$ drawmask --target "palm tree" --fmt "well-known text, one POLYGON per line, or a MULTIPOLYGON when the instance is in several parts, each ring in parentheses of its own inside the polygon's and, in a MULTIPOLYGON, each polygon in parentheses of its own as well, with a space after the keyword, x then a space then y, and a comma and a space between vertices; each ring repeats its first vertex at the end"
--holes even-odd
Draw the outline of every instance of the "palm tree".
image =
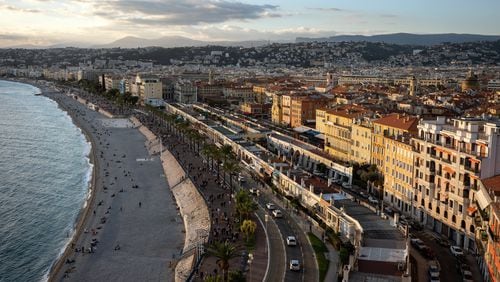
POLYGON ((234 154, 232 150, 232 149, 231 145, 226 145, 228 144, 224 145, 220 148, 220 149, 222 156, 222 157, 224 160, 231 159, 233 158, 234 154))
POLYGON ((229 261, 234 258, 239 257, 238 250, 236 247, 227 241, 225 242, 215 242, 207 247, 207 254, 217 258, 216 262, 223 274, 224 281, 228 281, 229 261))
POLYGON ((231 193, 232 195, 232 179, 235 174, 241 171, 241 167, 239 166, 238 162, 235 161, 230 159, 226 159, 224 163, 223 168, 224 172, 229 174, 229 178, 231 193))
POLYGON ((202 149, 202 154, 204 154, 206 156, 207 160, 207 166, 212 169, 213 169, 215 155, 217 150, 218 150, 217 146, 216 146, 213 144, 205 144, 202 149), (210 166, 210 162, 211 160, 211 164, 210 166))
POLYGON ((236 198, 236 209, 238 213, 240 218, 240 222, 242 222, 242 219, 247 219, 249 218, 251 213, 257 210, 257 205, 253 200, 248 191, 244 190, 239 190, 241 191, 238 191, 235 198, 236 198))

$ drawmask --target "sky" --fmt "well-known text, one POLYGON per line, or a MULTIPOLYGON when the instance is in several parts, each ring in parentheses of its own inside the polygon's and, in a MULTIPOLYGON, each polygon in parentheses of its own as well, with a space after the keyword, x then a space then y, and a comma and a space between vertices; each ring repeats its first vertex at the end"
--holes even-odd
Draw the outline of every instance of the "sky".
POLYGON ((358 34, 367 35, 404 32, 423 34, 436 33, 466 33, 500 35, 499 0, 309 0, 305 1, 283 0, 234 1, 230 0, 186 0, 182 1, 166 0, 0 0, 0 47, 27 45, 49 46, 55 44, 84 44, 88 45, 108 43, 127 36, 133 36, 151 39, 167 36, 182 36, 194 39, 211 41, 224 40, 272 40, 293 40, 297 37, 320 37, 344 34, 358 34))

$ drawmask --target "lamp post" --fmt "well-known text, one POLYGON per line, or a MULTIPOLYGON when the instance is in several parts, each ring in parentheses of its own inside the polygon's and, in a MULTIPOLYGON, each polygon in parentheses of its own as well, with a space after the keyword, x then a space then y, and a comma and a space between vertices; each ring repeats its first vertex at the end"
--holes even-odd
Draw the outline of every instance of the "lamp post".
POLYGON ((248 261, 249 269, 249 281, 252 281, 252 268, 251 266, 254 258, 252 253, 249 253, 247 263, 248 261))

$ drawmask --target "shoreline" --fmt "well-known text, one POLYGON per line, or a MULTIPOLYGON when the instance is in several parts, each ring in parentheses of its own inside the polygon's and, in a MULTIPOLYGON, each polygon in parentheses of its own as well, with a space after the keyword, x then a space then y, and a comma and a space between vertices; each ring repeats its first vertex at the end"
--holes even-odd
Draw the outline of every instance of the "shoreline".
MULTIPOLYGON (((91 148, 88 156, 89 162, 92 166, 91 179, 89 180, 88 187, 85 199, 73 225, 73 235, 65 245, 64 250, 60 256, 55 259, 48 272, 47 281, 54 281, 55 274, 60 272, 61 269, 73 250, 72 245, 76 243, 83 232, 85 222, 88 220, 91 208, 94 204, 96 195, 96 180, 99 174, 99 162, 95 150, 96 146, 94 138, 86 128, 75 118, 73 113, 66 108, 58 101, 46 95, 42 89, 41 95, 56 102, 59 108, 67 113, 71 117, 73 124, 80 129, 82 133, 90 144, 91 148)), ((59 92, 60 96, 65 94, 59 92)))
MULTIPOLYGON (((85 197, 75 219, 72 223, 72 235, 60 250, 57 256, 53 260, 46 273, 43 274, 42 281, 54 281, 54 274, 59 272, 72 251, 71 244, 75 244, 83 232, 83 227, 89 216, 90 208, 94 203, 96 195, 96 180, 99 174, 99 164, 95 150, 96 146, 95 141, 92 135, 75 117, 75 114, 69 110, 61 103, 56 99, 48 95, 49 90, 46 85, 39 84, 38 81, 30 80, 6 78, 1 80, 17 83, 28 84, 40 90, 40 94, 34 94, 37 95, 42 96, 57 103, 58 108, 63 111, 70 117, 72 122, 80 131, 85 138, 86 142, 90 145, 90 149, 88 155, 84 156, 92 167, 90 178, 88 179, 85 197)), ((57 93, 59 95, 66 95, 58 91, 54 90, 53 93, 57 93)))

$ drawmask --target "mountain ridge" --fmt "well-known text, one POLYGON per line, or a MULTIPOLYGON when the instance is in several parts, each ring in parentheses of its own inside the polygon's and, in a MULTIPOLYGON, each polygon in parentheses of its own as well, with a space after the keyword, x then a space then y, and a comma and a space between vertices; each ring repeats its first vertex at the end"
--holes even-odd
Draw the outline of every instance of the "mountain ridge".
POLYGON ((483 41, 493 41, 500 40, 500 35, 463 34, 453 33, 429 34, 398 33, 397 33, 393 33, 389 34, 369 35, 338 35, 327 37, 312 38, 308 37, 297 37, 295 41, 297 43, 312 42, 359 42, 363 41, 395 44, 404 45, 436 45, 447 42, 450 43, 459 43, 483 41))

